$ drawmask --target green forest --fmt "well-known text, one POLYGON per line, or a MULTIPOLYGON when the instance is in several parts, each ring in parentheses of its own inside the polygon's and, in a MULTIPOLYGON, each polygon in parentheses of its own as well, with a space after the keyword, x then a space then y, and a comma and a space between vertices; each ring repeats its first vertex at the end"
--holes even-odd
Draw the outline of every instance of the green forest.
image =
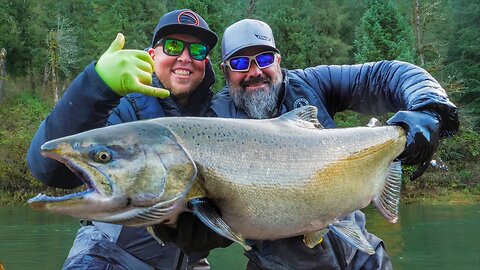
MULTIPOLYGON (((25 159, 30 141, 38 126, 73 79, 90 63, 98 59, 120 31, 126 36, 126 49, 144 49, 149 46, 155 25, 163 14, 174 9, 189 8, 199 13, 221 39, 223 31, 228 25, 245 18, 261 19, 273 28, 277 46, 282 54, 282 66, 291 69, 327 64, 351 64, 382 60, 402 60, 421 66, 436 78, 459 108, 461 123, 460 131, 453 137, 441 142, 436 158, 440 158, 450 167, 448 171, 428 170, 426 174, 413 183, 407 179, 413 168, 404 168, 404 202, 433 201, 440 197, 449 202, 479 201, 480 195, 480 66, 480 2, 473 0, 280 0, 273 1, 259 0, 210 0, 144 1, 68 0, 62 1, 0 0, 0 204, 20 204, 40 191, 57 194, 63 191, 46 188, 29 174, 25 159)), ((365 125, 370 117, 347 112, 337 115, 335 120, 342 126, 354 126, 365 125)), ((210 55, 217 74, 216 92, 225 84, 219 68, 221 47, 218 43, 210 55)), ((388 118, 380 118, 383 122, 388 118)))

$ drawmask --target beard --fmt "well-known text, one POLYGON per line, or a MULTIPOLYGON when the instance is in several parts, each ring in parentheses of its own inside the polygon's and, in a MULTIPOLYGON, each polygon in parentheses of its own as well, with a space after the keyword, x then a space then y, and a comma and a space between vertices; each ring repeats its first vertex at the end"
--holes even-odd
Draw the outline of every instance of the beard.
POLYGON ((263 76, 243 81, 237 86, 233 86, 229 84, 229 92, 236 106, 244 111, 249 117, 256 119, 267 119, 275 117, 278 115, 277 104, 278 106, 280 92, 282 85, 281 71, 278 76, 272 80, 265 76, 263 76), (247 91, 245 87, 251 84, 261 83, 263 82, 267 82, 269 87, 265 87, 252 91, 247 91))

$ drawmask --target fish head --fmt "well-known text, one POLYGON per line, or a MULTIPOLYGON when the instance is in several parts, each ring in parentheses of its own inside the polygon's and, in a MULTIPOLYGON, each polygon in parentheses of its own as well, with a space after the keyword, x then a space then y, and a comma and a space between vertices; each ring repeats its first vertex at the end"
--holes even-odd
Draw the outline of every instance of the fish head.
POLYGON ((90 220, 142 226, 149 223, 146 216, 150 215, 149 219, 155 219, 153 223, 160 223, 167 219, 166 215, 176 209, 181 207, 182 199, 188 191, 192 184, 197 172, 195 164, 189 154, 177 141, 175 135, 168 128, 151 121, 138 121, 88 131, 74 135, 53 140, 45 143, 40 149, 43 156, 54 159, 64 164, 84 182, 86 190, 81 192, 59 197, 51 197, 41 194, 29 200, 31 207, 90 220))

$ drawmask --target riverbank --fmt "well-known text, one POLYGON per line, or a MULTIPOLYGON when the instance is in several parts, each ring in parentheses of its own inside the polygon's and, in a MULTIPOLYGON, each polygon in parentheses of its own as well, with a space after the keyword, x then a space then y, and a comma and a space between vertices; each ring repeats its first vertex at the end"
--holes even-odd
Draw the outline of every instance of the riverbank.
POLYGON ((434 190, 430 189, 423 190, 416 190, 404 191, 401 198, 401 204, 412 204, 435 205, 459 205, 480 204, 480 194, 474 194, 468 190, 458 190, 438 189, 434 190))
MULTIPOLYGON (((401 203, 404 204, 438 205, 463 205, 480 204, 480 195, 478 190, 471 190, 467 189, 459 190, 455 190, 444 188, 427 188, 421 189, 411 186, 406 186, 402 191, 401 203)), ((62 190, 47 188, 36 192, 32 191, 26 192, 11 192, 0 190, 0 206, 17 206, 26 205, 29 198, 36 196, 40 192, 55 196, 60 196, 72 192, 62 190)))

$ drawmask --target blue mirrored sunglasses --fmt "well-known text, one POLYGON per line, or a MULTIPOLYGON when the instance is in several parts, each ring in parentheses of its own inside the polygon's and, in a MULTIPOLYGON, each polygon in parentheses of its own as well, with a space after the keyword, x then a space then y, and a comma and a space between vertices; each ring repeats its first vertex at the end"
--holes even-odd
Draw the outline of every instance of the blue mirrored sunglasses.
POLYGON ((226 60, 225 63, 232 71, 243 72, 247 72, 250 68, 250 64, 253 60, 260 69, 268 68, 275 63, 275 52, 262 52, 258 54, 251 56, 237 56, 226 60))

